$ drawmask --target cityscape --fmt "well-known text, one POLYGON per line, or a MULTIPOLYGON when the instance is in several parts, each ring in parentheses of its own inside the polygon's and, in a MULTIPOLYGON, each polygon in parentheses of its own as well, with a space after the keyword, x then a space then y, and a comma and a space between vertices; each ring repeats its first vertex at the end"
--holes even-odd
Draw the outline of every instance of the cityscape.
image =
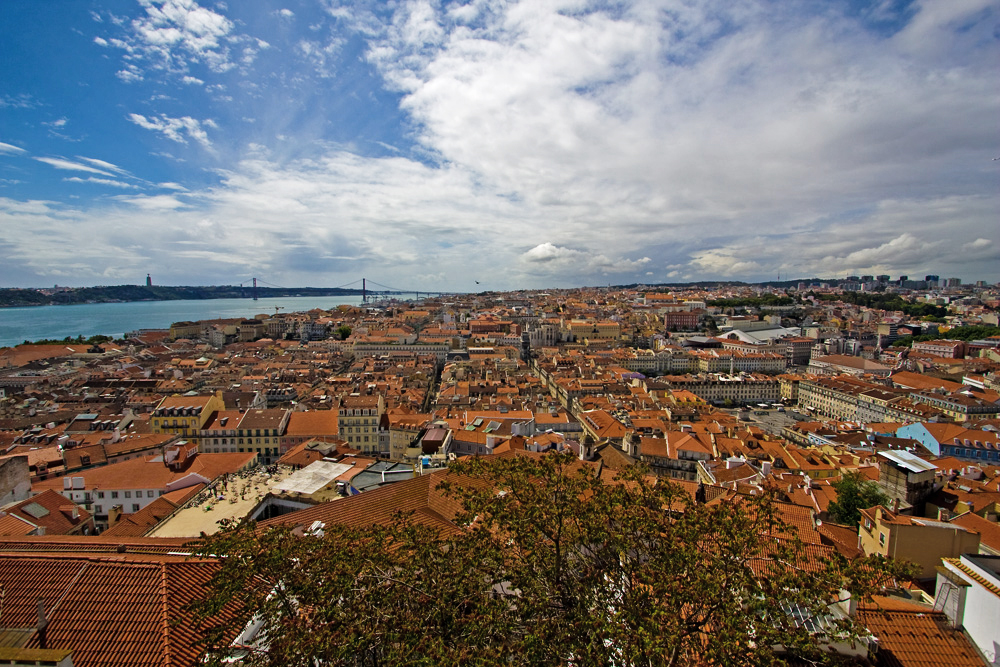
POLYGON ((220 0, 6 0, 0 30, 0 664, 12 667, 383 667, 397 665, 560 667, 1000 667, 1000 67, 1000 0, 269 0, 243 3, 220 0))
MULTIPOLYGON (((752 540, 710 549, 710 554, 758 562, 777 528, 758 523, 763 512, 796 537, 787 554, 806 569, 826 567, 826 559, 887 572, 848 604, 823 597, 794 605, 809 619, 801 648, 768 654, 783 660, 814 653, 851 664, 918 664, 929 651, 944 664, 991 665, 1000 577, 1000 286, 944 278, 869 276, 778 286, 604 287, 448 295, 407 301, 384 296, 354 305, 259 313, 255 317, 174 322, 167 328, 17 345, 0 350, 0 436, 5 447, 0 551, 5 568, 5 615, 36 619, 36 575, 64 599, 24 630, 26 653, 93 665, 110 652, 118 665, 133 663, 88 617, 132 633, 144 651, 161 651, 162 627, 199 600, 208 575, 220 566, 228 579, 279 585, 288 572, 268 570, 276 555, 261 543, 233 541, 240 530, 292 532, 277 545, 312 537, 323 545, 362 544, 376 531, 419 530, 423 546, 468 528, 459 503, 438 485, 480 475, 494 492, 513 482, 488 466, 524 463, 532 474, 554 473, 544 462, 580 465, 564 484, 602 483, 588 498, 636 484, 688 517, 706 511, 708 535, 733 520, 752 540), (134 600, 124 604, 103 588, 127 582, 134 600), (771 503, 734 517, 725 513, 755 502, 771 503), (159 593, 163 576, 172 581, 166 609, 159 593), (146 579, 132 573, 139 566, 151 568, 146 579)), ((354 636, 320 623, 297 635, 298 612, 268 612, 264 597, 248 613, 268 614, 266 622, 225 625, 222 645, 189 643, 171 648, 177 660, 244 660, 257 655, 284 665, 287 644, 273 645, 275 632, 321 661, 337 665, 346 658, 319 638, 354 636)), ((545 660, 524 643, 519 627, 506 604, 495 622, 508 629, 503 645, 477 644, 488 656, 510 650, 530 663, 545 660)), ((714 648, 701 640, 666 638, 694 665, 714 648)), ((740 614, 687 618, 678 607, 678 617, 710 634, 740 614)), ((676 592, 640 603, 643 609, 689 600, 676 592)), ((362 567, 342 553, 325 557, 344 567, 362 567)), ((377 600, 400 593, 382 580, 377 600)), ((533 541, 531 567, 546 556, 533 541)), ((378 648, 390 662, 399 643, 378 648)), ((435 560, 420 558, 422 578, 435 560)), ((426 648, 436 661, 453 654, 426 648)), ((835 586, 850 586, 839 568, 835 586)), ((628 505, 612 502, 619 520, 628 505)), ((546 510, 530 523, 552 520, 546 510)), ((423 638, 444 631, 428 625, 423 638)))

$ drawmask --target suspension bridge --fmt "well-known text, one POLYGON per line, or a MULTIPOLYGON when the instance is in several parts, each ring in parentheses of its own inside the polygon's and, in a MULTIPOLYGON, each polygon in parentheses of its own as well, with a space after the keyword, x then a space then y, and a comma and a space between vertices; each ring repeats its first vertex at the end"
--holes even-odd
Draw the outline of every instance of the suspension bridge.
MULTIPOLYGON (((437 297, 452 294, 447 292, 423 291, 387 286, 366 278, 359 278, 351 282, 337 286, 310 289, 341 290, 361 293, 363 302, 366 303, 370 300, 406 295, 415 295, 418 299, 422 297, 437 297)), ((268 282, 258 277, 254 277, 238 283, 241 288, 251 289, 252 300, 258 300, 258 286, 287 290, 305 289, 276 285, 268 282)))

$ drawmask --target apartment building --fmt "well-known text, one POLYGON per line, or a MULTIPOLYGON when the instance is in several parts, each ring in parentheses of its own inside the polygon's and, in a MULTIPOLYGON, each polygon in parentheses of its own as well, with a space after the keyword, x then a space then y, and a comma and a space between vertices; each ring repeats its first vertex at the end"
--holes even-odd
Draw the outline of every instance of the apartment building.
POLYGON ((881 506, 861 510, 861 523, 859 529, 859 546, 866 555, 878 554, 887 557, 909 560, 919 567, 917 578, 922 579, 934 578, 943 558, 955 558, 961 555, 978 552, 980 535, 956 524, 895 513, 881 506))
MULTIPOLYGON (((375 455, 382 453, 380 445, 380 426, 381 418, 385 410, 385 402, 381 395, 352 395, 343 398, 338 411, 338 430, 340 438, 348 442, 348 444, 366 454, 375 455)), ((389 451, 384 452, 387 456, 389 451)))
POLYGON ((150 418, 150 427, 153 434, 173 434, 188 438, 198 438, 200 432, 216 412, 226 409, 221 392, 205 396, 201 395, 192 396, 184 395, 176 395, 163 398, 154 409, 150 418))

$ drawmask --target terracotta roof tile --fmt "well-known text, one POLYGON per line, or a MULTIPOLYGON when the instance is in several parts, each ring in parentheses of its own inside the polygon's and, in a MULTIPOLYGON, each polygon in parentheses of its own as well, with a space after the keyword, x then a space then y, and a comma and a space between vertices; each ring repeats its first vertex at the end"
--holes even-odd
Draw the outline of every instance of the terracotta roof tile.
POLYGON ((885 667, 985 667, 986 663, 980 656, 970 640, 961 632, 949 628, 944 614, 926 609, 919 611, 880 611, 870 608, 858 613, 858 617, 880 641, 876 664, 885 667))
MULTIPOLYGON (((163 667, 170 665, 194 665, 197 657, 197 630, 188 623, 176 623, 185 618, 184 606, 200 593, 217 566, 213 561, 189 559, 179 556, 124 553, 108 555, 82 553, 15 553, 0 551, 0 581, 4 582, 4 625, 8 627, 35 627, 38 596, 44 601, 49 621, 47 635, 49 648, 72 648, 74 665, 78 667, 163 667)), ((27 648, 38 647, 38 635, 31 635, 27 648)), ((36 550, 45 544, 36 542, 36 550)))

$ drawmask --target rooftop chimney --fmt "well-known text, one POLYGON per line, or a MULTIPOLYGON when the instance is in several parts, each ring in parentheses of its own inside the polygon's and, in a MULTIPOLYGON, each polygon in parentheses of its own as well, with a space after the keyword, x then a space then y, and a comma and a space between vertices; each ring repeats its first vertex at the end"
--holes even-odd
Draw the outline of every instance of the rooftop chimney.
POLYGON ((47 643, 47 626, 48 622, 46 616, 44 601, 42 597, 38 597, 37 606, 37 613, 38 617, 37 626, 37 630, 39 646, 43 650, 48 648, 47 643))

